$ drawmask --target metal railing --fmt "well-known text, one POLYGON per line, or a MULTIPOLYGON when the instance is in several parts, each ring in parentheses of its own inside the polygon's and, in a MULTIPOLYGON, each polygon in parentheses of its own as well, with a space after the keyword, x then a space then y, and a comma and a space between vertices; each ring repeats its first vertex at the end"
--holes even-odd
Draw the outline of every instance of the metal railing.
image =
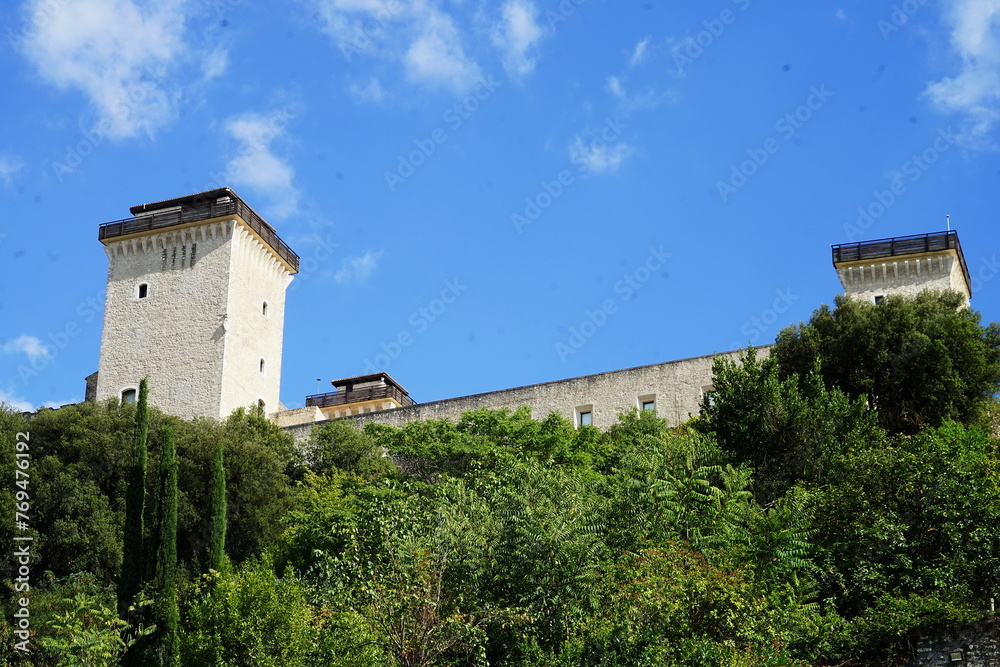
POLYGON ((393 399, 402 406, 414 405, 416 402, 398 388, 390 385, 384 385, 329 393, 310 395, 306 397, 306 407, 314 406, 322 408, 363 402, 371 400, 384 399, 393 399))
POLYGON ((841 263, 943 251, 944 250, 956 250, 967 282, 971 286, 971 279, 956 231, 941 232, 834 245, 832 249, 833 262, 835 266, 841 263))
POLYGON ((239 198, 234 195, 229 195, 229 201, 214 201, 190 205, 181 205, 180 207, 101 224, 99 228, 99 241, 107 239, 166 228, 230 215, 237 215, 247 223, 274 251, 292 267, 292 273, 298 272, 299 264, 299 257, 274 231, 263 219, 239 198))

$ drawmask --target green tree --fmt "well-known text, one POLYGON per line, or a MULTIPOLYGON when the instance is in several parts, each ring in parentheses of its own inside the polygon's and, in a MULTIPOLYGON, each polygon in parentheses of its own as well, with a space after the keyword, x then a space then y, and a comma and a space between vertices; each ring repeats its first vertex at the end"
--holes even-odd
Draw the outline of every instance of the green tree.
POLYGON ((396 470, 395 466, 382 448, 370 434, 360 431, 351 423, 346 421, 332 420, 316 426, 304 448, 306 452, 305 463, 316 473, 325 474, 334 469, 358 474, 364 477, 373 477, 396 470))
POLYGON ((128 618, 128 611, 145 581, 146 562, 144 522, 147 445, 149 423, 148 404, 148 381, 144 377, 140 382, 135 419, 135 434, 132 452, 132 458, 128 474, 128 488, 126 494, 122 573, 118 589, 118 613, 123 619, 128 618))
POLYGON ((890 294, 878 305, 839 295, 832 310, 826 304, 814 312, 809 322, 783 329, 772 352, 784 379, 795 374, 803 380, 818 359, 818 371, 828 388, 838 388, 853 397, 866 396, 869 406, 877 412, 881 425, 892 433, 914 433, 923 425, 937 426, 950 419, 969 424, 981 418, 1000 382, 1000 324, 981 325, 980 314, 964 306, 963 297, 955 292, 925 291, 913 298, 890 294))
POLYGON ((159 665, 179 665, 178 636, 177 569, 177 462, 174 435, 172 431, 166 430, 163 435, 163 447, 160 457, 158 475, 159 507, 157 548, 155 558, 155 577, 152 588, 153 600, 153 617, 157 626, 156 637, 156 657, 159 665))
POLYGON ((216 450, 216 454, 212 470, 210 515, 209 526, 209 543, 207 553, 207 570, 221 571, 225 560, 225 551, 227 502, 223 446, 221 439, 216 450))

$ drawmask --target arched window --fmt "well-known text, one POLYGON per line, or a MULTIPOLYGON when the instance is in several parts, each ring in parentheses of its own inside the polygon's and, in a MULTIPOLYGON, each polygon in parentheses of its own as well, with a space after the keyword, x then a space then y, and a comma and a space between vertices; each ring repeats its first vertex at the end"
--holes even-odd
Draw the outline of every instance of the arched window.
POLYGON ((122 390, 121 395, 121 404, 135 404, 137 401, 137 390, 133 388, 122 390))

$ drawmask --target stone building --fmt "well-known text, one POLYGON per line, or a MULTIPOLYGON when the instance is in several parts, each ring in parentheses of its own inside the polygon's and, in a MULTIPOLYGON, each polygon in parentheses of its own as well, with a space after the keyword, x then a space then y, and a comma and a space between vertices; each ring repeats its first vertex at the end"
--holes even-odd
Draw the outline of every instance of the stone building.
POLYGON ((228 187, 130 208, 133 217, 100 225, 99 236, 109 259, 107 290, 98 375, 88 378, 88 394, 98 401, 113 397, 134 401, 140 379, 147 376, 153 388, 151 403, 168 413, 187 418, 198 416, 224 418, 240 406, 259 405, 270 411, 281 410, 279 400, 285 293, 300 259, 251 208, 228 187))
MULTIPOLYGON (((228 187, 178 198, 131 208, 132 218, 100 225, 99 236, 109 256, 108 288, 98 374, 88 377, 88 400, 133 399, 140 378, 148 376, 155 389, 150 402, 166 412, 183 417, 205 416, 223 418, 236 408, 261 404, 275 422, 304 440, 316 423, 343 418, 396 425, 423 419, 457 419, 465 411, 484 407, 514 409, 527 405, 537 417, 554 412, 579 425, 608 428, 621 413, 634 409, 654 410, 674 425, 697 413, 705 394, 711 391, 713 354, 419 404, 395 379, 383 372, 334 381, 332 392, 305 397, 305 407, 286 411, 279 401, 285 289, 298 269, 299 258, 253 210, 228 187)), ((972 298, 971 281, 956 231, 833 245, 833 263, 846 294, 878 303, 886 294, 914 294, 923 289, 952 289, 972 298)), ((738 351, 720 353, 735 357, 738 351)))

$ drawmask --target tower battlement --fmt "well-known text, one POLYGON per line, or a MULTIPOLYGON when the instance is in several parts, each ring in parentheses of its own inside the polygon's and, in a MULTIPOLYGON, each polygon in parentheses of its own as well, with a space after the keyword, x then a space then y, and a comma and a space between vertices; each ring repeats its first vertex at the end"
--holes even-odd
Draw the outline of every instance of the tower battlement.
POLYGON ((948 231, 928 234, 881 239, 832 246, 833 263, 846 295, 876 302, 889 293, 913 296, 926 289, 953 290, 965 295, 967 301, 972 295, 972 283, 957 232, 948 231))

